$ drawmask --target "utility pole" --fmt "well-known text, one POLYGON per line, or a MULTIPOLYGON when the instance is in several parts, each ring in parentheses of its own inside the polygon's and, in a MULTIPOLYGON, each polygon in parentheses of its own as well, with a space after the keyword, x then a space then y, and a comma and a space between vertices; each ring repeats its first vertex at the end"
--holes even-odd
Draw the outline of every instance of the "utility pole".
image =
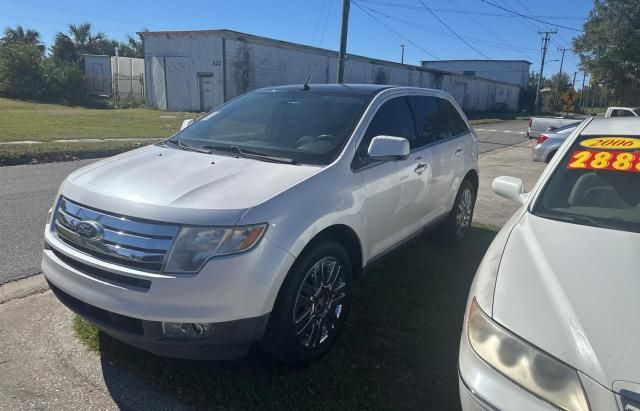
POLYGON ((574 72, 572 84, 572 88, 576 89, 575 88, 575 85, 577 72, 574 72))
POLYGON ((403 44, 400 45, 401 49, 401 64, 404 64, 404 59, 405 45, 403 44))
POLYGON ((340 44, 338 63, 337 74, 337 83, 344 83, 344 71, 346 56, 347 37, 348 29, 348 25, 350 5, 350 0, 343 0, 340 44))
POLYGON ((586 97, 584 103, 585 103, 584 108, 588 107, 589 103, 589 96, 592 90, 591 84, 592 78, 588 78, 590 79, 587 82, 587 90, 586 97))
POLYGON ((536 94, 534 106, 534 114, 537 114, 539 110, 540 90, 542 82, 545 61, 548 48, 548 44, 550 40, 550 34, 556 34, 557 30, 549 31, 539 32, 539 34, 544 35, 542 43, 542 53, 541 66, 540 73, 536 90, 536 94))
POLYGON ((585 84, 586 72, 583 71, 582 86, 581 85, 580 100, 580 107, 583 108, 581 107, 585 106, 585 99, 584 101, 585 93, 585 84))
POLYGON ((571 49, 563 48, 558 48, 557 50, 562 52, 561 62, 560 63, 559 74, 556 83, 556 93, 555 104, 558 104, 560 90, 559 89, 560 78, 562 74, 563 63, 565 54, 566 51, 571 49))

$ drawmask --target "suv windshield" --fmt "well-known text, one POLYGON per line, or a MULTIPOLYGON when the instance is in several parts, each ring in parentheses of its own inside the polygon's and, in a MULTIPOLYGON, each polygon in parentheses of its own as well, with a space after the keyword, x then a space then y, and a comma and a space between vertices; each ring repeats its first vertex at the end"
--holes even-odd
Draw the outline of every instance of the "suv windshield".
POLYGON ((334 160, 346 142, 368 102, 371 96, 316 92, 299 90, 301 91, 274 92, 268 91, 252 92, 239 97, 216 109, 174 136, 171 140, 189 148, 217 152, 227 152, 237 155, 244 155, 259 159, 274 160, 287 160, 292 163, 300 163, 326 165, 334 160))
POLYGON ((580 136, 574 143, 548 181, 532 210, 533 214, 543 217, 579 224, 635 232, 640 232, 640 156, 640 137, 580 136))

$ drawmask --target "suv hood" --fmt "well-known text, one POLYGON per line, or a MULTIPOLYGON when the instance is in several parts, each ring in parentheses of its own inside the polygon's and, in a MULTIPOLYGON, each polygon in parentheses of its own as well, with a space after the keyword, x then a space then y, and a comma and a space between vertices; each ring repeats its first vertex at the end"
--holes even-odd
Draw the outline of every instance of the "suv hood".
POLYGON ((640 339, 640 322, 636 320, 640 309, 640 234, 585 226, 549 220, 526 213, 515 226, 505 248, 497 279, 492 316, 496 321, 531 343, 572 366, 610 389, 614 389, 614 382, 618 380, 640 383, 640 351, 637 346, 640 339))
POLYGON ((244 212, 320 170, 318 166, 292 165, 173 149, 159 146, 149 146, 95 163, 72 173, 65 181, 60 193, 83 204, 107 211, 134 217, 180 223, 234 225, 244 212))

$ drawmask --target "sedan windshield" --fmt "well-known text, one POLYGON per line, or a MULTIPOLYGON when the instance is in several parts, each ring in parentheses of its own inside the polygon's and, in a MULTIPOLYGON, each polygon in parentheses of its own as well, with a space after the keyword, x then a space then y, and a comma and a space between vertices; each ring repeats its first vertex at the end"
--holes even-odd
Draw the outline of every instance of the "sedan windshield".
POLYGON ((225 153, 270 161, 325 165, 333 161, 337 156, 349 137, 368 102, 369 96, 314 92, 301 90, 282 92, 252 92, 237 98, 211 112, 176 135, 170 140, 183 148, 201 151, 225 153))
POLYGON ((547 182, 533 208, 533 214, 543 217, 572 223, 633 232, 640 232, 640 160, 640 137, 580 136, 573 144, 547 182))

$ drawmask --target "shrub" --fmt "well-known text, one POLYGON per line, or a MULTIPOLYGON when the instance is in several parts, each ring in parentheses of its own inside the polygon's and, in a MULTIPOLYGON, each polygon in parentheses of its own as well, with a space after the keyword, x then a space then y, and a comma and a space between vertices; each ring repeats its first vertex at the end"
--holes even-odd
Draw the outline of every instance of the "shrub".
POLYGON ((84 86, 83 73, 79 64, 75 62, 63 62, 51 57, 44 60, 43 65, 42 64, 46 88, 44 97, 48 100, 56 101, 69 104, 78 104, 83 102, 85 98, 84 93, 84 86))
POLYGON ((43 55, 36 44, 10 43, 0 47, 0 94, 12 98, 29 98, 34 99, 41 98, 45 92, 45 87, 42 69, 43 55))

